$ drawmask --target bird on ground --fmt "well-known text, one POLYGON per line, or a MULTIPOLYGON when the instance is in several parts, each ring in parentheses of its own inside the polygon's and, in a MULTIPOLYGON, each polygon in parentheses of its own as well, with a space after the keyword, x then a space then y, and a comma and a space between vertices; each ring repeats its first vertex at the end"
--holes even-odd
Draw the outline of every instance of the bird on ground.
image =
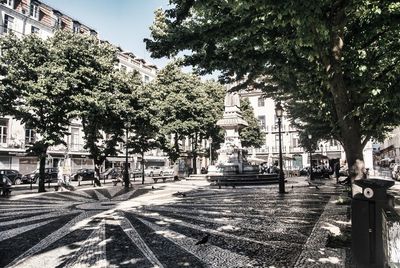
POLYGON ((206 234, 203 238, 195 243, 195 245, 198 245, 207 243, 209 239, 210 235, 208 234, 206 234))
POLYGON ((234 184, 232 187, 232 188, 236 188, 234 184))
POLYGON ((151 189, 154 190, 156 189, 153 185, 151 189))
POLYGON ((293 188, 293 184, 291 187, 292 191, 294 187, 293 188))
POLYGON ((315 184, 315 188, 319 190, 320 188, 316 185, 315 184))

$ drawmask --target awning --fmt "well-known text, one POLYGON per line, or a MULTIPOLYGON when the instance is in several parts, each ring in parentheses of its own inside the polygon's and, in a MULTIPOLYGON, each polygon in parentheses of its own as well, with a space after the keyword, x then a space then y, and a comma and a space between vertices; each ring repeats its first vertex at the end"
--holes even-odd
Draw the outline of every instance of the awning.
POLYGON ((323 155, 318 153, 316 154, 312 154, 312 159, 315 160, 327 159, 329 158, 325 155, 323 155))
MULTIPOLYGON (((125 162, 125 157, 107 157, 107 159, 106 157, 107 161, 112 162, 125 162)), ((128 160, 130 160, 129 158, 128 160)))
POLYGON ((341 153, 339 152, 327 152, 327 157, 330 159, 338 159, 336 158, 340 159, 341 157, 341 153))
POLYGON ((256 162, 263 163, 268 161, 265 159, 260 158, 256 158, 248 157, 247 160, 249 162, 256 162))

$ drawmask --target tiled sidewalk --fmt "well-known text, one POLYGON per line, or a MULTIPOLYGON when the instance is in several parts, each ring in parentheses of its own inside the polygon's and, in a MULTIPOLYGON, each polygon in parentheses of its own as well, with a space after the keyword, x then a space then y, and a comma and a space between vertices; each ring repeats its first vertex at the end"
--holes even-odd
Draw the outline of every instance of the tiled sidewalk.
POLYGON ((347 206, 334 204, 344 189, 333 184, 333 180, 312 181, 319 186, 309 185, 304 177, 288 178, 286 186, 288 193, 284 195, 278 194, 278 186, 241 187, 217 189, 209 187, 207 182, 200 180, 186 180, 178 182, 154 184, 155 190, 149 185, 136 185, 128 193, 121 187, 94 188, 70 192, 18 195, 0 201, 0 266, 11 267, 194 267, 346 267, 350 258, 345 249, 326 248, 328 234, 337 234, 348 226, 347 206), (209 241, 204 245, 195 244, 206 233, 210 235, 209 241), (178 191, 186 193, 186 197, 172 195, 178 191))

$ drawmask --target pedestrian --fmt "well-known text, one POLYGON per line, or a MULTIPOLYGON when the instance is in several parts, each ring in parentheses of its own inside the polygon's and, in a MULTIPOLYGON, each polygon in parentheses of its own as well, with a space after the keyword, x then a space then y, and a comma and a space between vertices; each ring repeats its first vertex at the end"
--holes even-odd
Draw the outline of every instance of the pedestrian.
POLYGON ((336 179, 336 183, 340 182, 339 181, 340 174, 339 176, 340 170, 340 162, 336 162, 334 166, 336 179))

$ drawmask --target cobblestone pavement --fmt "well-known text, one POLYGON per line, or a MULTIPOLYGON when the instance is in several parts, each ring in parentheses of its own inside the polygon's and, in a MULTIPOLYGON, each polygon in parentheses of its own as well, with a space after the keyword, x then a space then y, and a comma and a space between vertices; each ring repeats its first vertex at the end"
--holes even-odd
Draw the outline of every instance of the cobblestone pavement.
POLYGON ((19 195, 6 199, 0 199, 0 267, 180 267, 345 267, 348 263, 347 250, 327 247, 328 234, 338 234, 349 225, 347 206, 334 204, 344 190, 335 186, 328 180, 310 186, 303 178, 289 179, 287 186, 288 193, 283 196, 278 194, 277 186, 242 187, 217 189, 210 187, 204 180, 185 180, 178 182, 154 184, 155 189, 147 185, 126 191, 121 187, 96 188, 67 192, 19 195), (210 234, 207 244, 195 245, 206 234, 210 234), (186 196, 173 194, 179 192, 185 192, 186 196))

